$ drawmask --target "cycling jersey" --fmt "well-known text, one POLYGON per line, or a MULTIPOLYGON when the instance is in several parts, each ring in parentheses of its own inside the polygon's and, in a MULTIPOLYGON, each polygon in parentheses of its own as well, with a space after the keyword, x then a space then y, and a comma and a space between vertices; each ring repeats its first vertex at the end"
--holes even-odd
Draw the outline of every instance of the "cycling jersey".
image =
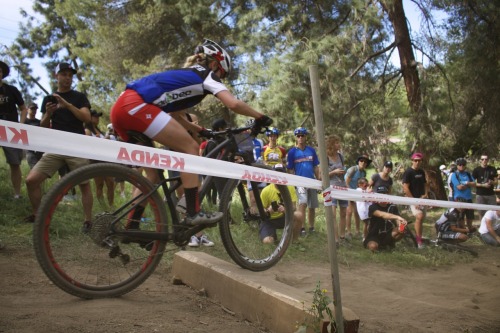
POLYGON ((184 109, 194 106, 200 103, 207 94, 211 94, 215 95, 221 91, 228 90, 226 86, 220 82, 220 78, 209 69, 199 65, 196 65, 188 68, 176 69, 154 74, 144 77, 127 84, 126 88, 136 91, 146 103, 153 104, 157 106, 167 113, 184 109))
POLYGON ((132 130, 143 133, 152 139, 168 124, 171 118, 167 113, 183 110, 199 104, 206 95, 211 94, 215 95, 221 91, 228 90, 225 85, 221 83, 219 77, 210 70, 200 65, 196 65, 188 68, 176 69, 150 75, 139 79, 127 84, 126 89, 120 96, 112 108, 110 116, 113 127, 118 135, 126 142, 129 138, 128 131, 132 130))

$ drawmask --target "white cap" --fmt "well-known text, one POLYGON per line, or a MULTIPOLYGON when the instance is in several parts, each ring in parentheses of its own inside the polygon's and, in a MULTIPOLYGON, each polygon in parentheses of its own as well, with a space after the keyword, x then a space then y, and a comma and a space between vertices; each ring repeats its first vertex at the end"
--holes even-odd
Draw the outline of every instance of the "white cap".
POLYGON ((107 129, 109 130, 113 129, 113 125, 111 123, 107 125, 107 129))
POLYGON ((441 170, 447 169, 446 168, 446 166, 444 165, 442 165, 438 168, 441 170))

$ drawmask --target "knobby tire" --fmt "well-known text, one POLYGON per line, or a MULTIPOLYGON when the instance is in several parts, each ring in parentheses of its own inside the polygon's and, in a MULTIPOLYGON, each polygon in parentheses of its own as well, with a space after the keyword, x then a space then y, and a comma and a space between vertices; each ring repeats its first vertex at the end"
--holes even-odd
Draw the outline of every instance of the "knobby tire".
MULTIPOLYGON (((161 260, 166 244, 164 240, 149 241, 148 245, 127 241, 120 236, 108 236, 109 225, 114 218, 110 212, 114 210, 94 198, 92 208, 92 228, 89 233, 82 233, 82 224, 84 220, 84 212, 81 199, 69 202, 64 200, 65 193, 75 187, 81 196, 78 184, 87 182, 91 183, 91 194, 95 193, 93 179, 97 177, 110 177, 124 181, 129 196, 125 199, 115 196, 115 205, 120 206, 131 199, 132 185, 138 188, 145 194, 153 190, 153 184, 132 168, 108 163, 99 163, 80 168, 66 175, 50 189, 43 199, 34 225, 33 238, 36 257, 41 267, 50 280, 58 287, 69 294, 86 299, 120 296, 129 292, 145 281, 153 272, 161 260), (104 239, 118 245, 112 249, 104 244, 104 239)), ((140 231, 163 232, 167 229, 167 212, 163 201, 158 192, 154 192, 147 200, 147 205, 140 224, 140 231)), ((129 221, 127 213, 117 224, 117 229, 124 229, 129 221)))
POLYGON ((248 191, 246 192, 247 198, 241 198, 241 190, 238 192, 238 185, 242 181, 234 179, 229 179, 221 196, 220 205, 219 209, 224 213, 223 219, 219 223, 219 228, 222 242, 229 256, 241 267, 253 271, 262 271, 268 269, 273 266, 284 256, 292 238, 294 209, 293 203, 289 191, 289 187, 282 185, 276 185, 281 196, 285 210, 285 223, 284 228, 277 230, 277 239, 274 244, 263 244, 259 236, 259 226, 262 221, 260 217, 256 217, 248 218, 244 211, 242 203, 243 200, 249 200, 248 195, 248 191))

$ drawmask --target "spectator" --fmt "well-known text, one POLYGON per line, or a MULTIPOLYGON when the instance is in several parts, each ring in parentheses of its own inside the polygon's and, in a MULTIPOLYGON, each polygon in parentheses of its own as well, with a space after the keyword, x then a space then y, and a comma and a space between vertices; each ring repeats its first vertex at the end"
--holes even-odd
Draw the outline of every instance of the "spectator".
MULTIPOLYGON (((422 153, 417 152, 411 155, 412 164, 411 167, 407 168, 404 173, 402 178, 403 186, 403 190, 406 197, 415 198, 428 198, 428 185, 424 171, 421 167, 423 157, 422 153)), ((423 223, 426 216, 426 210, 424 206, 410 205, 412 214, 415 216, 415 230, 417 243, 419 249, 426 248, 422 241, 423 223)))
POLYGON ((268 145, 263 147, 263 156, 262 154, 264 164, 268 165, 273 166, 277 164, 283 164, 285 160, 286 154, 286 150, 282 147, 277 145, 277 140, 280 134, 280 132, 278 128, 273 127, 266 131, 266 133, 269 141, 268 145))
MULTIPOLYGON (((467 161, 463 158, 459 158, 456 160, 457 168, 458 170, 453 173, 450 180, 452 188, 453 197, 456 202, 460 199, 464 199, 465 202, 472 203, 473 194, 472 193, 471 187, 474 187, 476 184, 473 177, 470 172, 466 171, 467 161)), ((474 219, 474 210, 470 209, 466 209, 465 214, 467 225, 471 230, 473 226, 472 224, 474 219)))
MULTIPOLYGON (((101 205, 105 206, 104 197, 104 185, 106 185, 106 196, 109 207, 114 207, 114 202, 115 182, 113 177, 94 177, 96 197, 101 205)), ((98 112, 94 110, 91 110, 91 121, 85 125, 85 135, 101 138, 106 138, 106 134, 100 130, 98 125, 100 118, 103 114, 102 112, 98 112)), ((99 163, 100 161, 91 160, 91 163, 99 163)))
MULTIPOLYGON (((0 60, 0 120, 25 123, 27 111, 24 101, 20 92, 16 87, 3 82, 3 80, 10 74, 10 67, 4 62, 0 60), (18 109, 20 110, 20 118, 19 120, 18 109)), ((9 147, 2 147, 5 155, 6 161, 10 169, 10 177, 14 193, 14 199, 19 199, 21 196, 22 171, 20 166, 23 158, 23 150, 21 149, 9 147)))
POLYGON ((488 210, 482 218, 479 230, 482 239, 486 244, 497 247, 500 246, 500 210, 488 210))
MULTIPOLYGON (((403 238, 404 233, 400 232, 400 225, 407 226, 407 221, 400 216, 396 206, 388 204, 390 203, 375 202, 369 206, 369 214, 370 220, 368 229, 368 233, 363 243, 364 247, 374 252, 379 250, 388 248, 391 249, 395 247, 395 243, 403 238), (396 221, 396 226, 390 221, 392 220, 396 221)), ((374 190, 376 193, 387 194, 388 190, 386 187, 382 186, 374 190)))
MULTIPOLYGON (((367 236, 368 232, 368 227, 370 219, 369 216, 369 207, 372 203, 373 202, 363 201, 356 201, 356 208, 361 221, 363 222, 363 235, 362 242, 363 240, 363 243, 367 236)), ((362 177, 358 179, 358 185, 356 190, 361 191, 367 191, 368 187, 368 183, 369 184, 367 179, 363 177, 362 177)), ((380 187, 375 187, 378 188, 380 187)))
POLYGON ((447 178, 448 201, 454 201, 453 195, 453 191, 451 183, 451 177, 453 173, 457 171, 457 167, 455 163, 456 162, 454 162, 450 164, 449 172, 447 178))
MULTIPOLYGON (((346 170, 344 163, 344 156, 340 153, 341 149, 341 140, 339 136, 335 135, 330 135, 326 141, 326 149, 328 160, 328 168, 329 172, 330 186, 347 187, 344 177, 346 170)), ((337 244, 345 245, 346 214, 346 211, 349 201, 332 198, 333 223, 334 227, 335 240, 337 244), (337 227, 336 216, 337 207, 339 207, 339 223, 337 227)))
MULTIPOLYGON (((272 119, 258 112, 245 103, 235 98, 221 81, 231 73, 231 59, 227 52, 215 42, 207 39, 195 48, 195 53, 187 58, 184 68, 168 70, 143 77, 127 84, 126 89, 120 96, 111 110, 111 118, 114 128, 123 140, 128 141, 127 131, 134 130, 143 133, 155 141, 177 151, 193 155, 199 155, 199 143, 187 132, 198 133, 202 136, 211 135, 206 129, 186 120, 181 111, 199 104, 208 95, 213 95, 234 112, 246 116, 256 118, 255 122, 258 128, 268 126, 272 123, 272 119)), ((199 178, 197 174, 182 172, 181 177, 185 192, 187 207, 187 217, 181 222, 188 225, 212 224, 220 220, 224 215, 220 212, 214 212, 206 215, 201 209, 198 192, 199 178)), ((156 171, 146 168, 146 174, 149 179, 155 179, 156 171)))
MULTIPOLYGON (((36 116, 37 111, 38 107, 36 103, 30 103, 28 107, 28 113, 27 117, 25 121, 25 124, 35 126, 40 126, 40 121, 36 116)), ((40 152, 28 150, 26 152, 26 159, 31 170, 35 165, 41 158, 44 152, 40 152)))
MULTIPOLYGON (((83 125, 91 120, 90 111, 90 104, 87 98, 84 94, 72 89, 73 76, 77 72, 69 63, 60 63, 56 66, 55 75, 57 82, 57 92, 50 96, 45 97, 42 103, 42 117, 41 126, 72 133, 84 135, 85 134, 83 125)), ((89 164, 89 160, 85 159, 48 153, 45 153, 40 160, 30 172, 26 179, 26 184, 32 208, 32 214, 25 219, 26 222, 34 222, 37 211, 39 207, 42 196, 41 189, 41 185, 45 180, 53 175, 57 170, 66 165, 72 170, 80 167, 89 164)), ((90 231, 91 225, 91 213, 93 200, 89 182, 79 185, 81 191, 84 214, 84 219, 82 227, 82 231, 86 233, 90 231)))
MULTIPOLYGON (((473 170, 472 175, 476 182, 476 201, 478 204, 495 205, 496 203, 496 198, 495 194, 494 189, 498 182, 497 170, 492 166, 488 165, 489 158, 486 154, 482 154, 480 160, 480 165, 473 170)), ((484 215, 486 211, 479 211, 480 215, 480 219, 484 215)))
MULTIPOLYGON (((435 223, 435 227, 438 239, 446 241, 458 243, 467 241, 469 239, 468 234, 476 231, 476 228, 470 229, 464 225, 465 209, 461 208, 450 208, 444 212, 441 216, 435 223)), ((466 202, 464 198, 459 198, 456 202, 466 202)))
POLYGON ((389 195, 391 192, 393 183, 393 179, 391 178, 390 174, 392 171, 393 167, 393 163, 390 161, 386 161, 384 164, 381 172, 373 174, 370 181, 369 182, 369 187, 372 191, 377 188, 381 186, 385 186, 389 191, 389 195))
MULTIPOLYGON (((261 197, 262 204, 268 214, 268 218, 263 220, 259 227, 259 235, 263 243, 268 244, 274 243, 277 239, 276 229, 283 229, 285 222, 285 209, 283 205, 280 201, 280 194, 275 184, 270 184, 263 189, 260 195, 261 197)), ((294 216, 294 229, 292 233, 294 241, 298 239, 300 232, 300 221, 302 220, 301 211, 295 207, 294 216)), ((297 204, 297 196, 293 186, 287 186, 294 206, 297 204)), ((274 171, 287 172, 282 164, 276 164, 273 167, 274 171)))
MULTIPOLYGON (((308 132, 306 128, 302 127, 294 129, 294 134, 296 138, 296 146, 291 148, 288 152, 287 159, 287 168, 296 175, 314 179, 320 179, 319 170, 319 160, 317 155, 315 149, 307 145, 306 144, 308 132)), ((304 187, 296 187, 299 206, 300 216, 301 236, 306 236, 305 225, 305 215, 306 205, 308 208, 308 212, 307 217, 309 225, 309 232, 314 234, 315 210, 319 206, 317 190, 312 189, 308 189, 304 187)))
MULTIPOLYGON (((212 176, 212 183, 207 195, 213 204, 217 204, 216 203, 218 195, 220 197, 227 181, 225 178, 218 177, 212 176)), ((226 139, 223 137, 217 137, 208 140, 203 151, 203 156, 207 156, 212 150, 226 139)), ((222 131, 227 129, 228 125, 224 118, 219 118, 214 120, 211 127, 213 131, 222 131)), ((217 155, 209 157, 215 159, 216 159, 217 155)))
MULTIPOLYGON (((359 178, 366 178, 366 169, 372 161, 365 155, 360 155, 356 161, 356 165, 352 166, 346 171, 345 176, 346 183, 349 188, 353 189, 357 189, 357 182, 359 178)), ((352 217, 354 214, 356 233, 356 237, 361 238, 360 225, 360 218, 356 208, 356 201, 350 201, 348 207, 347 206, 346 225, 347 231, 346 235, 346 239, 351 240, 352 238, 352 229, 351 225, 352 217)))

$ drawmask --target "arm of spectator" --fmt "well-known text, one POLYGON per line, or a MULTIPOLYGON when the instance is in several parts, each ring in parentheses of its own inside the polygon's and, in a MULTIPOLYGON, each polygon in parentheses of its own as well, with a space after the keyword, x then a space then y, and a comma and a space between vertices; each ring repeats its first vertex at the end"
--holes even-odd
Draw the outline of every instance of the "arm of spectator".
MULTIPOLYGON (((52 94, 57 98, 58 102, 58 105, 71 111, 76 118, 84 123, 92 122, 91 121, 91 116, 90 109, 87 107, 78 108, 72 104, 68 102, 58 94, 52 94)), ((57 108, 57 104, 53 110, 52 113, 57 108)), ((49 112, 48 108, 46 113, 50 113, 49 112)))
POLYGON ((413 196, 410 190, 409 183, 403 183, 403 191, 406 197, 408 197, 412 198, 413 196))
POLYGON ((28 110, 25 104, 21 104, 23 105, 19 105, 20 115, 20 123, 25 123, 27 115, 27 110, 28 110))

